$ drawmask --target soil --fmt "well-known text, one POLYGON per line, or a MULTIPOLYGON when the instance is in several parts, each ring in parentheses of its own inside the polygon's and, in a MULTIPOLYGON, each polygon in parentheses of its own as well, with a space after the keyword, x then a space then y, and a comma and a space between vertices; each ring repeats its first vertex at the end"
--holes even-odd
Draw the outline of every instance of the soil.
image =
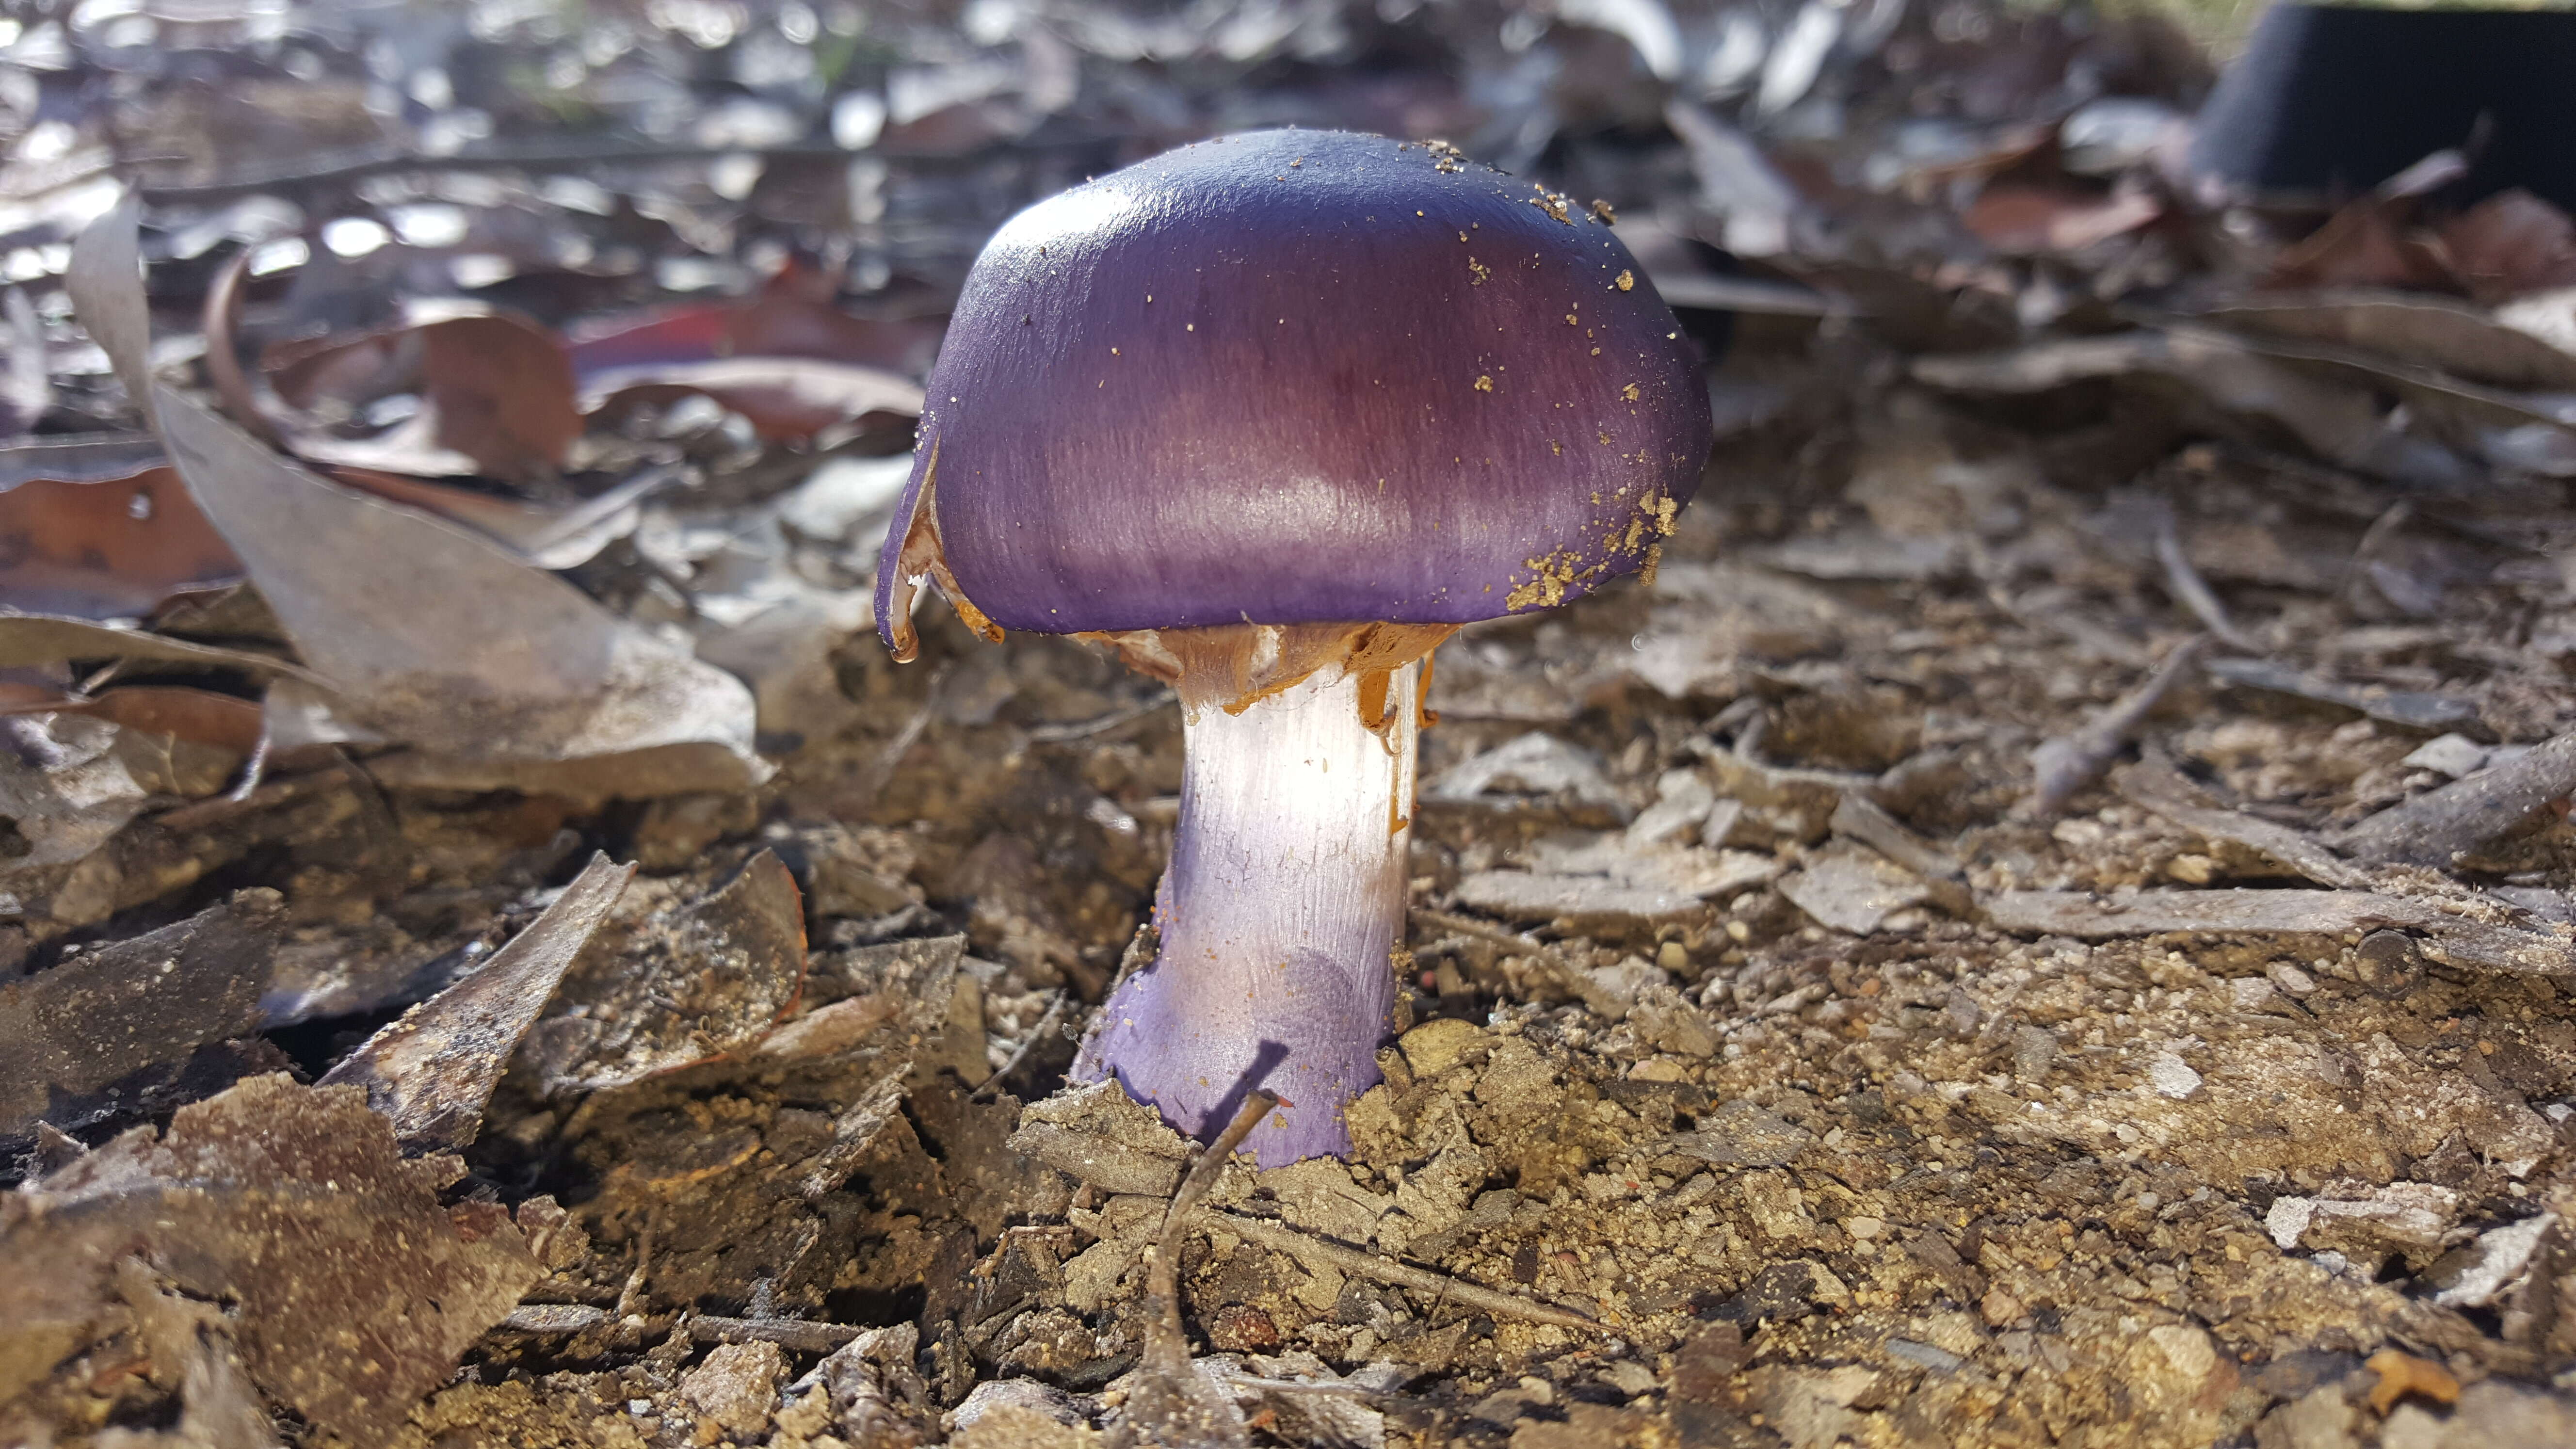
MULTIPOLYGON (((2431 963, 2402 931, 2337 928, 2055 934, 1999 929, 1986 906, 2009 892, 2288 889, 2298 872, 2091 783, 2052 821, 2015 814, 2036 746, 2117 700, 2189 627, 2093 516, 2126 480, 2030 467, 2031 443, 1905 390, 1729 440, 1655 583, 1467 632, 1440 653, 1419 830, 1409 1028, 1382 1057, 1389 1079, 1354 1108, 1355 1159, 1227 1175, 1185 1257, 1184 1316, 1195 1346, 1258 1377, 1382 1384, 1333 1399, 1243 1390, 1257 1443, 2427 1445, 2576 1433, 2560 1383, 2576 1341, 2562 1262, 2576 1021, 2561 980, 2431 963), (1452 1302, 1246 1238, 1228 1219, 1248 1216, 1598 1321, 1575 1330, 1452 1302), (1970 567, 1922 578, 1848 577, 1816 560, 1922 514, 1961 521, 1970 567), (1536 732, 1554 745, 1499 773, 1467 766, 1536 732), (1852 464, 1894 447, 1916 462, 1893 474, 1852 464), (1837 814, 1847 796, 1878 805, 1876 829, 1837 814)), ((1143 1259, 1187 1146, 1115 1094, 973 1100, 985 1071, 1020 1098, 1055 1091, 1082 1008, 1127 952, 1170 833, 1178 712, 1099 654, 1050 638, 987 645, 943 621, 907 669, 854 645, 842 677, 872 721, 840 749, 799 760, 753 811, 768 841, 829 839, 870 883, 817 923, 815 978, 856 992, 916 943, 962 925, 943 1037, 921 1036, 902 1105, 831 1193, 790 1192, 878 1066, 715 1063, 549 1119, 497 1117, 477 1162, 494 1180, 552 1189, 589 1244, 530 1298, 602 1303, 642 1264, 637 1308, 916 1324, 926 1441, 965 1414, 958 1444, 1075 1443, 1115 1416, 1144 1341, 1143 1259), (887 774, 878 751, 929 718, 887 774)), ((791 1394, 775 1420, 703 1407, 695 1349, 546 1340, 500 1332, 413 1421, 419 1441, 830 1442, 835 1423, 791 1394)), ((2238 814, 2319 833, 2440 782, 2414 758, 2433 735, 2314 701, 2194 680, 2147 720, 2143 760, 2238 814)), ((2562 607, 2554 581, 2459 590, 2441 629, 2366 623, 2277 586, 2229 584, 2279 635, 2408 660, 2504 741, 2557 725, 2564 690, 2472 664, 2473 622, 2562 607)), ((2161 477, 2219 555, 2348 543, 2349 521, 2303 511, 2260 467, 2204 449, 2161 477)), ((2458 915, 2564 916, 2569 828, 2545 812, 2460 875, 2389 866, 2371 883, 2458 915)), ((1780 366, 1834 368, 1823 338, 1780 366)))

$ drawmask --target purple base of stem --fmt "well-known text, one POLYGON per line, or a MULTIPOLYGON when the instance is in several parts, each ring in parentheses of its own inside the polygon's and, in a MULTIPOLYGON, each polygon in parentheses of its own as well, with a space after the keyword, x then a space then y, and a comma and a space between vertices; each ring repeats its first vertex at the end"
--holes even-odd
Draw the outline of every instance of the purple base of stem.
POLYGON ((1333 982, 1330 988, 1311 985, 1294 1011, 1270 1010, 1254 1038, 1197 1025, 1168 964, 1161 962, 1129 979, 1104 1006, 1106 1022, 1085 1052, 1088 1079, 1114 1075, 1134 1098, 1151 1106, 1176 1130, 1201 1141, 1222 1130, 1254 1088, 1280 1095, 1281 1103, 1252 1133, 1246 1145, 1265 1169, 1316 1156, 1346 1156, 1351 1146, 1344 1113, 1348 1103, 1382 1080, 1375 1058, 1392 1007, 1393 979, 1382 963, 1372 972, 1353 972, 1314 958, 1297 964, 1296 973, 1308 983, 1333 982))
POLYGON ((1162 953, 1113 993, 1074 1068, 1076 1080, 1116 1079, 1178 1130, 1203 1140, 1223 1129, 1252 1090, 1268 1089, 1283 1100, 1247 1143, 1265 1168, 1350 1150, 1345 1108, 1381 1079, 1374 1053, 1388 1036, 1395 986, 1389 958, 1402 933, 1416 730, 1413 710, 1418 664, 1400 669, 1372 705, 1393 699, 1399 717, 1371 730, 1354 678, 1312 679, 1232 715, 1209 708, 1187 724, 1184 781, 1172 859, 1157 904, 1162 953))

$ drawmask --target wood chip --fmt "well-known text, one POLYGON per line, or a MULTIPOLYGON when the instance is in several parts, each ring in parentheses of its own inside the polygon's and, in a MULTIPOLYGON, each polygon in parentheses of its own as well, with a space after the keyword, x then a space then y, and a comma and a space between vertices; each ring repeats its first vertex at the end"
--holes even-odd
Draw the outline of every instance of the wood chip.
POLYGON ((2553 931, 2525 930, 2446 917, 2437 931, 2418 944, 2423 955, 2437 963, 2463 969, 2511 972, 2550 976, 2576 975, 2576 941, 2561 927, 2553 931))
POLYGON ((2336 843, 2354 856, 2401 863, 2448 867, 2460 856, 2505 833, 2543 805, 2576 791, 2576 732, 2570 732, 2440 788, 2374 814, 2344 832, 2336 843))
POLYGON ((2191 891, 2149 891, 2110 900, 2075 891, 2007 891, 1986 902, 1988 921, 1999 930, 2021 934, 2103 938, 2172 933, 2238 934, 2291 933, 2340 934, 2392 927, 2425 928, 2443 919, 2435 909, 2415 901, 2363 891, 2226 889, 2191 891))
POLYGON ((1584 1316, 1308 1236, 1281 1223, 1220 1212, 1213 1217, 1227 1230, 1249 1241, 1307 1262, 1321 1263, 1338 1271, 1432 1294, 1487 1313, 1573 1329, 1598 1330, 1601 1325, 1584 1316))
POLYGON ((1789 901, 1822 926, 1863 937, 1875 933, 1887 916, 1930 899, 1931 891, 1924 879, 1870 850, 1850 844, 1837 844, 1810 856, 1804 868, 1782 880, 1778 889, 1789 901))
POLYGON ((525 1033, 554 993, 566 969, 620 897, 637 867, 612 863, 603 852, 527 927, 472 973, 389 1024, 322 1078, 321 1085, 355 1085, 367 1090, 369 1105, 391 1121, 405 1153, 461 1150, 475 1140, 484 1109, 525 1033))
POLYGON ((2118 771, 2112 781, 2121 796, 2212 842, 2235 845, 2317 883, 2341 889, 2367 889, 2369 878, 2309 837, 2285 825, 2194 801, 2197 789, 2165 760, 2151 759, 2118 771))
POLYGON ((2354 710, 2369 717, 2412 729, 2438 730, 2469 722, 2478 717, 2475 703, 2464 699, 2429 692, 2394 690, 2376 686, 2347 685, 2310 676, 2261 659, 2221 659, 2208 662, 2207 673, 2225 683, 2303 698, 2354 710))

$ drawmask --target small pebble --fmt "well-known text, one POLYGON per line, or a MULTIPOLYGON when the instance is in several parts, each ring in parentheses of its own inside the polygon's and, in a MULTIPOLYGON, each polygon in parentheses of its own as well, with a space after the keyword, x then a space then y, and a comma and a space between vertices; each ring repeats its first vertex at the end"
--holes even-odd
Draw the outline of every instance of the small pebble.
POLYGON ((2019 1320, 2026 1311, 2025 1305, 2011 1294, 1999 1287, 1989 1289, 1980 1303, 1981 1312, 1989 1325, 2000 1328, 2019 1320))
POLYGON ((1658 1384, 1653 1370, 1631 1360, 1620 1360, 1609 1365, 1603 1372, 1602 1377, 1623 1393, 1633 1398, 1651 1392, 1658 1384))
POLYGON ((2426 742, 2405 757, 2400 763, 2406 768, 2428 770, 2457 778, 2473 773, 2485 765, 2491 752, 2487 748, 2457 733, 2449 733, 2426 742))
POLYGON ((2284 994, 2295 997, 2306 997, 2317 989, 2315 979, 2306 971, 2292 964, 2276 961, 2267 967, 2267 976, 2271 983, 2284 994))
POLYGON ((1432 1076, 1459 1062, 1470 1050, 1485 1044, 1485 1034, 1472 1023, 1456 1018, 1438 1018, 1413 1027, 1398 1040, 1399 1049, 1417 1077, 1432 1076))
POLYGON ((2157 1092, 2174 1100, 2188 1099, 2200 1089, 2203 1083, 2203 1077, 2175 1054, 2168 1052, 2155 1057, 2149 1067, 2150 1080, 2157 1092))

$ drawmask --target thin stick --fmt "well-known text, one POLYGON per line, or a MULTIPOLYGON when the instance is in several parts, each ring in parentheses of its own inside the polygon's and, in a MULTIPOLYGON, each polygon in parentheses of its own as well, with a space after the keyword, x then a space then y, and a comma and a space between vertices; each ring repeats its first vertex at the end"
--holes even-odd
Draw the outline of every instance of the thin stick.
POLYGON ((2415 509, 2411 500, 2400 499, 2377 516, 2367 528, 2346 563, 2335 589, 2335 598, 2344 600, 2356 582, 2366 577, 2365 570, 2387 539, 2414 517, 2415 509))
POLYGON ((2253 653, 2262 653, 2260 646, 2242 633, 2227 613, 2222 602, 2189 559, 2170 509, 2161 509, 2157 521, 2155 548, 2170 590, 2209 632, 2232 648, 2253 653))
POLYGON ((1318 1261, 1341 1271, 1416 1290, 1447 1295, 1451 1300, 1492 1314, 1573 1329, 1599 1331, 1604 1326, 1587 1317, 1315 1238, 1280 1223, 1222 1212, 1219 1216, 1227 1230, 1248 1240, 1303 1260, 1318 1261))
POLYGON ((970 1092, 969 1100, 980 1100, 1003 1079, 1019 1068, 1028 1058, 1058 1020, 1071 997, 1069 992, 1060 989, 1054 993, 1044 1014, 1010 1059, 970 1092))
MULTIPOLYGON (((768 1341, 802 1352, 828 1353, 843 1346, 868 1330, 850 1325, 777 1317, 737 1318, 692 1314, 681 1327, 692 1340, 709 1343, 768 1341)), ((619 1319, 611 1310, 580 1304, 530 1304, 514 1309, 497 1327, 504 1330, 540 1336, 572 1336, 619 1319)))
POLYGON ((1149 716, 1177 703, 1178 695, 1167 688, 1150 699, 1111 711, 1088 720, 1029 728, 1027 735, 1031 741, 1042 743, 1062 743, 1098 737, 1149 716))
POLYGON ((1549 943, 1489 922, 1449 912, 1417 907, 1411 911, 1412 918, 1448 931, 1508 946, 1527 953, 1542 953, 1549 949, 1549 943))
POLYGON ((2054 815, 2067 799, 2100 775, 2169 690, 2195 666, 2208 647, 2210 635, 2195 635, 2169 652, 2154 674, 2134 691, 2096 713, 2072 734, 2048 738, 2033 751, 2034 791, 2024 805, 2024 815, 2044 819, 2054 815))
POLYGON ((1177 1266, 1189 1219, 1248 1134, 1281 1100, 1266 1088, 1252 1091, 1229 1124, 1198 1159, 1175 1192, 1155 1247, 1154 1259, 1149 1268, 1147 1292, 1161 1299, 1163 1324, 1169 1335, 1169 1346, 1177 1346, 1184 1361, 1188 1356, 1179 1305, 1177 1266))
POLYGON ((841 807, 852 813, 863 813, 897 772, 904 758, 924 735, 936 716, 940 705, 942 688, 948 676, 949 664, 944 660, 928 681, 922 702, 896 736, 842 793, 841 807))

